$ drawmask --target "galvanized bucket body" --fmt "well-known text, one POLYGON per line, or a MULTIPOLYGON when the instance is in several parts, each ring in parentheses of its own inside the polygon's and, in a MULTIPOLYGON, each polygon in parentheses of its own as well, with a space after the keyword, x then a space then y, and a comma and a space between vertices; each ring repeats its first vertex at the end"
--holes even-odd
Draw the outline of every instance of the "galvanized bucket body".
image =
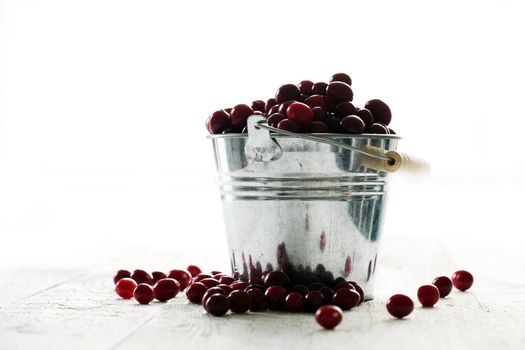
MULTIPOLYGON (((379 240, 381 233, 387 196, 387 174, 366 167, 362 161, 364 156, 356 152, 330 145, 288 136, 272 136, 282 150, 282 154, 278 160, 262 162, 253 161, 246 157, 245 148, 248 138, 247 134, 211 135, 213 144, 220 185, 225 224, 233 273, 241 279, 246 280, 253 276, 260 277, 266 270, 283 270, 297 283, 308 284, 318 280, 332 285, 337 277, 357 282, 364 290, 367 299, 372 299, 379 240)), ((362 149, 369 145, 388 150, 395 150, 398 138, 394 135, 362 135, 324 134, 320 136, 362 149)))

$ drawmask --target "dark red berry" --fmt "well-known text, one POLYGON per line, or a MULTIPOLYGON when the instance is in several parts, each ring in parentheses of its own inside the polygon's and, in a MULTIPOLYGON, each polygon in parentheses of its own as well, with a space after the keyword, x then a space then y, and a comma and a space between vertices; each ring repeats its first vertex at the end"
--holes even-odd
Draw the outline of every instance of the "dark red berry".
POLYGON ((455 272, 452 277, 452 282, 454 286, 455 287, 459 290, 464 292, 465 291, 469 289, 472 285, 474 280, 473 275, 469 272, 464 270, 460 270, 455 272))
POLYGON ((384 125, 388 125, 391 121, 392 116, 391 111, 388 105, 382 101, 378 99, 372 99, 365 104, 364 108, 368 109, 373 115, 374 123, 379 123, 384 125))
POLYGON ((254 112, 252 108, 244 104, 237 104, 232 110, 230 115, 231 123, 233 127, 241 131, 243 127, 246 126, 247 118, 252 115, 253 115, 253 111, 254 112))
POLYGON ((228 295, 233 291, 231 287, 229 285, 225 284, 220 284, 216 286, 224 290, 226 295, 228 295))
POLYGON ((145 283, 146 284, 153 285, 153 280, 151 276, 146 271, 139 269, 135 270, 134 270, 131 276, 131 278, 137 282, 137 284, 145 283))
POLYGON ((269 99, 268 99, 265 105, 265 111, 267 115, 271 108, 277 104, 275 98, 271 98, 269 99))
POLYGON ((319 290, 323 295, 325 304, 331 304, 333 303, 333 299, 335 294, 333 290, 330 288, 326 286, 325 286, 319 290))
POLYGON ((350 283, 359 294, 360 295, 360 299, 359 304, 363 302, 364 302, 365 298, 364 289, 363 291, 362 287, 355 282, 353 281, 348 282, 350 283))
POLYGON ((260 311, 264 310, 264 304, 263 306, 264 300, 264 291, 263 291, 259 289, 251 289, 245 292, 251 297, 251 302, 249 310, 253 312, 260 311))
POLYGON ((230 284, 230 286, 232 289, 233 290, 243 290, 250 285, 246 282, 242 281, 237 281, 230 284))
POLYGON ((346 281, 336 284, 336 286, 334 287, 334 291, 338 291, 340 289, 347 289, 356 290, 354 286, 349 282, 346 281))
POLYGON ((174 269, 169 272, 168 277, 168 278, 172 278, 178 281, 180 285, 181 289, 181 291, 185 289, 192 281, 192 279, 191 274, 187 271, 174 269))
POLYGON ((389 298, 386 304, 387 311, 393 316, 400 319, 407 316, 412 312, 414 308, 414 304, 412 300, 408 296, 400 294, 396 294, 389 298))
POLYGON ((372 125, 367 127, 365 131, 368 133, 375 134, 389 134, 388 128, 385 126, 381 124, 377 123, 373 123, 372 125))
POLYGON ((253 111, 256 111, 265 112, 265 105, 266 105, 265 101, 260 100, 256 100, 252 102, 251 107, 253 111))
POLYGON ((273 127, 277 127, 278 123, 282 120, 286 119, 286 116, 280 113, 274 113, 267 119, 267 123, 271 126, 273 127))
POLYGON ((309 291, 307 286, 302 284, 295 284, 297 285, 293 285, 290 289, 290 292, 297 292, 301 294, 303 296, 305 296, 308 292, 309 291))
POLYGON ((298 102, 294 102, 288 106, 287 111, 286 109, 286 114, 289 120, 296 122, 300 126, 307 126, 314 121, 314 115, 310 107, 303 103, 298 102))
POLYGON ((130 271, 126 270, 119 270, 115 275, 113 279, 115 285, 118 281, 123 278, 130 278, 131 276, 131 275, 130 271))
POLYGON ((233 277, 229 276, 221 276, 219 280, 220 283, 223 284, 229 285, 236 281, 233 277))
POLYGON ((201 269, 197 266, 193 265, 189 265, 186 270, 190 273, 192 277, 195 277, 202 273, 201 269))
POLYGON ((314 291, 309 291, 305 297, 305 301, 306 309, 310 311, 316 311, 319 307, 323 305, 325 301, 324 298, 323 294, 318 290, 312 290, 314 291))
POLYGON ((300 91, 298 87, 296 85, 292 84, 285 84, 280 87, 277 91, 275 97, 277 104, 280 104, 285 101, 292 100, 298 100, 300 97, 300 91))
POLYGON ((330 82, 338 81, 343 82, 351 86, 352 85, 352 81, 349 75, 348 75, 344 73, 336 73, 331 77, 330 82))
POLYGON ((214 294, 209 297, 205 302, 204 306, 206 311, 214 316, 221 316, 225 315, 228 311, 230 307, 229 302, 227 296, 220 294, 214 294))
POLYGON ((288 276, 284 273, 280 271, 273 271, 266 275, 264 279, 264 282, 267 287, 272 286, 284 286, 288 285, 290 281, 288 276))
POLYGON ((342 289, 337 290, 333 298, 333 303, 338 306, 343 310, 349 310, 359 304, 361 298, 358 292, 354 290, 345 288, 340 288, 342 289))
POLYGON ((267 113, 267 115, 271 115, 277 113, 278 113, 279 107, 281 105, 275 105, 271 107, 267 113))
POLYGON ((327 107, 327 104, 325 96, 321 95, 312 95, 305 99, 304 103, 308 105, 310 108, 319 107, 323 108, 325 111, 327 107))
POLYGON ((310 132, 315 133, 329 133, 330 131, 330 127, 325 123, 321 121, 314 121, 310 126, 310 132))
POLYGON ((331 132, 336 133, 344 133, 347 131, 341 127, 341 121, 339 118, 335 117, 329 117, 327 120, 327 124, 328 124, 331 130, 331 132))
POLYGON ((270 310, 281 310, 284 305, 286 294, 286 290, 281 286, 277 285, 273 285, 268 288, 265 292, 265 302, 267 303, 270 310))
POLYGON ((297 101, 289 100, 291 101, 286 101, 280 104, 279 106, 278 113, 279 113, 288 117, 287 112, 288 108, 291 104, 296 102, 297 101))
POLYGON ((354 114, 360 117, 366 125, 372 125, 374 121, 373 122, 373 117, 371 113, 368 109, 364 108, 359 110, 354 114))
POLYGON ((284 119, 278 123, 277 127, 280 129, 292 132, 298 132, 300 129, 299 125, 296 123, 288 119, 284 119))
POLYGON ((325 286, 323 283, 319 282, 314 282, 308 285, 308 290, 311 291, 315 290, 319 290, 325 286))
POLYGON ((225 291, 221 288, 217 287, 213 287, 208 289, 207 289, 202 298, 202 301, 201 301, 203 305, 205 304, 207 299, 211 296, 215 294, 219 294, 226 295, 225 291))
POLYGON ((313 87, 314 83, 311 81, 307 80, 304 80, 300 82, 298 86, 301 93, 304 94, 309 95, 313 94, 313 87))
POLYGON ((231 126, 231 122, 230 115, 224 110, 220 110, 214 112, 208 119, 206 122, 206 126, 208 130, 211 134, 220 134, 226 129, 231 126))
POLYGON ((203 284, 199 282, 193 282, 186 291, 186 296, 190 302, 198 304, 201 303, 204 295, 207 290, 207 287, 203 284))
POLYGON ((165 273, 158 271, 154 271, 152 274, 153 284, 157 283, 158 281, 167 277, 165 273))
POLYGON ((202 280, 203 279, 208 278, 212 278, 212 276, 208 274, 201 273, 197 275, 193 280, 194 282, 198 282, 202 280))
POLYGON ((337 104, 344 101, 353 101, 353 92, 351 88, 348 84, 342 82, 336 81, 328 84, 326 92, 326 96, 328 101, 334 104, 337 104))
POLYGON ((357 111, 355 107, 352 102, 348 101, 345 101, 340 103, 335 106, 335 112, 337 117, 342 118, 346 116, 352 115, 356 115, 357 111))
POLYGON ((323 108, 319 107, 314 107, 313 106, 312 111, 314 114, 314 121, 320 121, 325 122, 327 118, 327 114, 325 110, 323 108))
POLYGON ((302 295, 298 292, 291 292, 286 296, 285 301, 285 310, 289 312, 299 312, 303 311, 304 303, 305 303, 303 295, 302 295))
POLYGON ((328 84, 323 82, 319 82, 315 83, 312 89, 313 93, 319 95, 325 95, 326 93, 327 88, 328 84))
POLYGON ((228 297, 229 305, 230 303, 230 310, 235 313, 244 313, 248 311, 251 305, 251 298, 248 293, 244 291, 237 290, 231 292, 228 297))
POLYGON ((316 321, 325 329, 334 329, 341 321, 343 316, 342 311, 339 307, 332 305, 327 305, 321 307, 316 311, 315 316, 316 321))
POLYGON ((450 293, 452 289, 452 283, 451 279, 445 276, 441 276, 436 278, 432 281, 433 286, 434 285, 438 288, 439 292, 441 298, 443 298, 450 294, 450 293))
POLYGON ((388 127, 389 134, 397 135, 396 134, 396 133, 393 129, 389 128, 388 127))
POLYGON ((353 134, 358 134, 362 133, 365 129, 365 123, 358 116, 354 115, 350 115, 345 117, 341 119, 341 127, 346 131, 353 134))
POLYGON ((135 289, 133 295, 135 299, 138 302, 145 305, 150 303, 154 298, 155 294, 153 289, 151 285, 143 283, 140 283, 135 289))
POLYGON ((437 287, 431 284, 429 285, 424 285, 420 287, 419 288, 417 294, 418 299, 424 308, 425 307, 431 307, 435 305, 439 300, 440 296, 439 291, 437 287))
POLYGON ((204 284, 207 288, 215 287, 219 285, 220 283, 217 279, 213 278, 207 278, 200 280, 200 283, 204 284))
POLYGON ((175 279, 169 278, 165 278, 160 280, 155 284, 154 289, 154 294, 156 299, 160 301, 164 302, 173 298, 179 293, 180 289, 180 284, 175 279))
POLYGON ((130 299, 133 297, 133 293, 135 289, 137 286, 137 284, 133 279, 129 278, 121 278, 117 283, 115 287, 116 292, 121 298, 126 299, 130 299))

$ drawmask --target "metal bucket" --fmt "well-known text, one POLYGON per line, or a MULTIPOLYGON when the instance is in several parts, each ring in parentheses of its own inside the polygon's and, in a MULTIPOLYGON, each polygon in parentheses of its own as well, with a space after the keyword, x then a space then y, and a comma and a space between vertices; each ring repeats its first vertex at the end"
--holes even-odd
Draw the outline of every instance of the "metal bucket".
MULTIPOLYGON (((288 274, 294 282, 307 284, 318 281, 331 285, 343 279, 357 282, 364 290, 366 299, 372 299, 379 242, 381 236, 387 198, 388 173, 368 168, 364 163, 365 155, 342 147, 305 139, 300 135, 296 137, 270 134, 268 130, 254 128, 254 123, 263 118, 250 117, 248 134, 211 135, 219 178, 225 224, 230 253, 232 271, 236 277, 246 281, 252 276, 260 277, 264 271, 281 270, 288 274), (252 155, 254 149, 259 153, 259 157, 252 155)), ((319 134, 326 142, 340 143, 359 150, 371 146, 387 150, 395 150, 399 137, 392 135, 319 134)))

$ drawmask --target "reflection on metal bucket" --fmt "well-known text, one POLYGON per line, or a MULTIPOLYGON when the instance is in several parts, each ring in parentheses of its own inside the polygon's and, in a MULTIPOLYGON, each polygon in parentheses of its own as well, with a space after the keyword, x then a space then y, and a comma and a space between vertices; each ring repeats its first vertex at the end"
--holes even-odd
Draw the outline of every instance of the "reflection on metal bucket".
MULTIPOLYGON (((245 149, 248 139, 247 134, 211 135, 214 149, 233 273, 240 279, 247 280, 253 276, 260 277, 265 270, 283 270, 296 283, 308 284, 317 280, 330 285, 339 277, 357 282, 363 287, 367 299, 372 299, 379 241, 386 202, 388 174, 365 167, 362 162, 363 155, 346 149, 301 138, 284 136, 271 136, 280 147, 278 159, 267 161, 253 161, 246 156, 245 149)), ((385 150, 395 150, 398 138, 394 135, 353 135, 327 134, 321 136, 361 149, 368 145, 379 147, 385 150)))

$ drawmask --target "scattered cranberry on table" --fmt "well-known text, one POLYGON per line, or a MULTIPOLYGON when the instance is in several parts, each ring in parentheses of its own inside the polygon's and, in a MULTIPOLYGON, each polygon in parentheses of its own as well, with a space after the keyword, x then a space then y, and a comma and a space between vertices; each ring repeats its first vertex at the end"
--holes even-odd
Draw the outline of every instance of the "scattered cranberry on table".
POLYGON ((153 279, 150 275, 150 274, 145 271, 140 269, 135 269, 130 277, 138 284, 144 283, 146 284, 153 285, 153 279))
POLYGON ((248 311, 251 305, 251 295, 244 291, 236 290, 229 293, 228 298, 229 303, 231 311, 235 313, 244 313, 248 311))
POLYGON ((133 296, 137 302, 144 305, 148 304, 154 299, 155 295, 154 288, 150 285, 145 283, 141 283, 136 287, 134 291, 133 296))
POLYGON ((386 307, 388 312, 393 316, 400 319, 406 317, 412 312, 414 308, 414 304, 412 300, 408 296, 400 294, 396 294, 391 297, 387 300, 386 307))
POLYGON ((222 294, 213 294, 206 300, 204 306, 206 311, 214 316, 221 316, 225 315, 228 311, 230 307, 229 300, 228 302, 228 297, 222 294))
POLYGON ((160 301, 163 302, 167 301, 175 297, 179 293, 180 289, 180 284, 175 279, 169 278, 165 278, 158 281, 155 285, 153 289, 155 298, 160 301))
POLYGON ((174 279, 178 281, 180 285, 180 289, 183 290, 192 282, 192 278, 190 273, 188 271, 175 269, 169 272, 168 277, 174 279))
POLYGON ((332 305, 326 305, 321 307, 316 311, 315 316, 316 321, 324 328, 330 330, 335 328, 342 320, 343 316, 342 311, 339 307, 332 305))
POLYGON ((192 279, 193 278, 197 276, 202 273, 201 269, 198 266, 194 265, 189 265, 186 269, 191 275, 192 279))
POLYGON ((167 277, 168 276, 164 273, 159 271, 153 271, 151 275, 153 280, 153 284, 157 283, 158 281, 167 277))
POLYGON ((345 288, 341 288, 335 292, 333 299, 333 303, 339 307, 343 310, 349 310, 358 305, 361 298, 358 292, 354 290, 345 288))
POLYGON ((419 288, 417 294, 418 299, 424 308, 425 307, 432 307, 439 301, 440 295, 439 290, 435 285, 431 284, 429 285, 424 285, 420 287, 419 288))
POLYGON ((127 270, 119 270, 115 275, 113 279, 115 285, 121 279, 125 278, 129 278, 131 277, 131 273, 127 270))
POLYGON ((454 286, 455 287, 459 290, 463 292, 469 289, 473 284, 474 280, 473 276, 470 272, 463 270, 459 270, 454 273, 452 277, 452 282, 454 286))
POLYGON ((192 303, 200 304, 202 301, 204 295, 207 290, 207 287, 203 284, 199 282, 193 282, 186 291, 186 296, 188 300, 192 303))
POLYGON ((115 290, 118 295, 124 299, 130 299, 133 297, 133 293, 135 289, 137 286, 137 284, 133 279, 129 278, 123 278, 119 280, 118 280, 115 287, 115 290))
POLYGON ((436 286, 439 290, 440 298, 444 298, 448 295, 449 295, 452 290, 452 282, 450 278, 446 276, 442 276, 435 278, 432 282, 432 284, 436 286))

